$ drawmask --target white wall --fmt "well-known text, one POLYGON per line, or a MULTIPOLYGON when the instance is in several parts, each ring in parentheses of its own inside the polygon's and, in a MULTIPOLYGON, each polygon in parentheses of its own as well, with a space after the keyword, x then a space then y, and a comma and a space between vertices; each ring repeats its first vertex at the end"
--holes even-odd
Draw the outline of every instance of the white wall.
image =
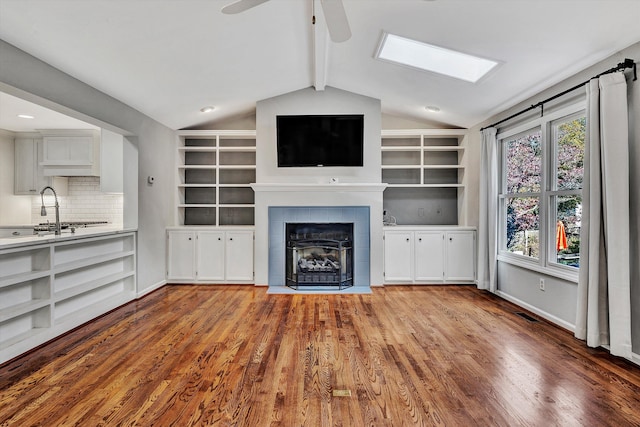
POLYGON ((5 42, 0 39, 0 57, 4 58, 0 72, 0 90, 126 136, 124 173, 125 177, 124 214, 125 226, 138 228, 138 293, 142 294, 164 283, 166 267, 165 246, 165 228, 173 223, 173 195, 175 190, 172 173, 165 173, 174 167, 175 132, 123 103, 58 70, 5 42), (147 184, 147 175, 154 175, 157 179, 152 186, 147 184))
MULTIPOLYGON (((545 315, 565 327, 572 328, 575 323, 576 284, 506 264, 500 263, 498 271, 498 287, 505 297, 518 301, 524 306, 545 315), (551 284, 552 291, 541 292, 538 288, 539 277, 544 277, 547 290, 551 284)), ((633 351, 640 355, 640 303, 640 258, 640 81, 631 82, 632 72, 628 71, 629 128, 630 186, 631 198, 630 211, 632 236, 630 253, 632 269, 631 273, 632 301, 632 332, 633 351)), ((501 113, 470 129, 466 154, 468 158, 466 173, 469 177, 466 190, 468 220, 470 225, 478 225, 478 205, 480 158, 480 128, 499 120, 538 102, 583 82, 629 58, 640 61, 640 43, 636 43, 570 78, 511 108, 507 108, 501 113)), ((578 90, 544 107, 546 113, 584 96, 584 91, 578 90)), ((538 114, 537 110, 508 123, 512 126, 538 114)))
POLYGON ((260 183, 278 183, 295 181, 302 183, 328 183, 332 177, 338 177, 341 183, 381 183, 380 169, 381 161, 380 146, 381 142, 381 106, 379 100, 328 87, 323 92, 308 88, 257 102, 256 111, 256 127, 257 139, 256 160, 257 164, 256 181, 260 183), (297 114, 364 114, 364 167, 344 167, 278 168, 276 146, 276 115, 295 115, 297 114))
POLYGON ((30 221, 31 197, 27 195, 14 195, 14 133, 0 129, 0 224, 5 225, 29 225, 30 221))

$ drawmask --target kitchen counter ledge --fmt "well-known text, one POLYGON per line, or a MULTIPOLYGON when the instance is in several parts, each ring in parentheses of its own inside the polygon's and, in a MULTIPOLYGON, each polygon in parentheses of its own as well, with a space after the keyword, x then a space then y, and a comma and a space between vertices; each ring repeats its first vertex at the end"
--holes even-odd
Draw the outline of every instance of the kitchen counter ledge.
POLYGON ((0 238, 0 250, 31 246, 35 245, 55 243, 66 241, 82 239, 99 236, 115 234, 119 234, 137 231, 135 228, 124 228, 120 226, 94 226, 96 227, 77 228, 74 234, 67 230, 63 230, 62 234, 57 236, 54 234, 21 236, 8 238, 0 238))

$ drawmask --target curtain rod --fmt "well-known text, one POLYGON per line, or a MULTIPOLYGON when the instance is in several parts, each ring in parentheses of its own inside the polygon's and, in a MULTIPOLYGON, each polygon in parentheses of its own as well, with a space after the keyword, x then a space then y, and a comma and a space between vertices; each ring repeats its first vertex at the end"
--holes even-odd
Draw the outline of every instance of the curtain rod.
POLYGON ((626 57, 624 62, 619 63, 614 67, 599 74, 598 74, 590 79, 537 103, 510 116, 497 122, 479 129, 482 131, 491 127, 495 127, 505 122, 537 108, 541 108, 542 115, 544 111, 544 104, 556 99, 579 88, 583 87, 591 80, 599 77, 603 75, 619 71, 622 71, 629 68, 633 68, 633 75, 634 73, 633 81, 637 81, 637 71, 635 61, 626 57))

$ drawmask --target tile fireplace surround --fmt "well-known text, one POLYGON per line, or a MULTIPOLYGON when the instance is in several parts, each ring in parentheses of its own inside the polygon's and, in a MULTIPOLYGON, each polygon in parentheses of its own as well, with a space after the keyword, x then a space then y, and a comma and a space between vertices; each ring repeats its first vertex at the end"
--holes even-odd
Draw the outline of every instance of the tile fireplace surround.
POLYGON ((370 244, 369 207, 352 207, 340 206, 338 207, 269 207, 269 285, 285 286, 285 227, 287 223, 352 223, 354 227, 354 287, 370 287, 370 244))
MULTIPOLYGON (((356 291, 369 290, 371 285, 383 285, 382 259, 382 193, 387 184, 292 184, 278 183, 276 184, 252 184, 256 197, 255 203, 256 215, 256 261, 256 285, 267 285, 271 288, 285 288, 285 223, 290 222, 352 222, 354 226, 354 285, 352 289, 356 291)), ((345 292, 336 289, 336 293, 345 292)), ((309 292, 301 289, 300 293, 309 292)))

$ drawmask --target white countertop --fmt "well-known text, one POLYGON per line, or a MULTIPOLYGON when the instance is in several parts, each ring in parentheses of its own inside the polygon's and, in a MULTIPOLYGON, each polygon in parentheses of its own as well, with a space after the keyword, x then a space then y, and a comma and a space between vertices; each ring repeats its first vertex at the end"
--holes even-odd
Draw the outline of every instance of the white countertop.
POLYGON ((437 231, 442 230, 449 231, 451 230, 456 231, 475 231, 476 227, 469 226, 451 225, 384 225, 383 228, 384 231, 391 231, 395 230, 408 231, 412 230, 437 231))
POLYGON ((105 226, 95 226, 83 228, 76 228, 74 233, 64 229, 61 235, 50 234, 40 235, 33 235, 5 238, 0 238, 0 250, 34 245, 54 243, 104 235, 125 233, 135 231, 137 229, 124 228, 121 226, 105 226))

